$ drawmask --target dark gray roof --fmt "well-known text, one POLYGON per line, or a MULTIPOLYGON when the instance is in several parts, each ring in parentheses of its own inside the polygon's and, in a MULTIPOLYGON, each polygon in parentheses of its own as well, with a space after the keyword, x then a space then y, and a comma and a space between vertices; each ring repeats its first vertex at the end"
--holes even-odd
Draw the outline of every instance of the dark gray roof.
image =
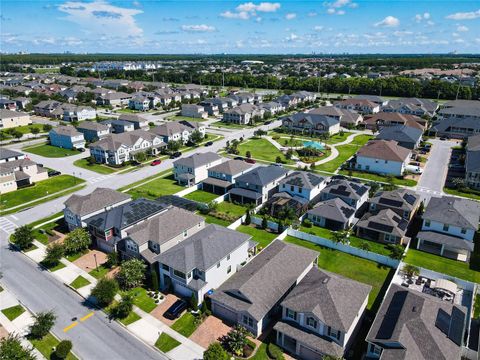
POLYGON ((380 104, 384 102, 385 101, 382 97, 375 95, 366 95, 360 94, 362 95, 356 95, 352 98, 357 99, 362 99, 371 101, 375 103, 380 104))
POLYGON ((301 188, 308 189, 313 189, 325 180, 325 177, 320 176, 320 175, 309 172, 299 171, 295 171, 280 181, 280 184, 285 184, 297 186, 301 188))
POLYGON ((369 200, 369 202, 393 209, 400 209, 406 211, 410 211, 416 208, 421 200, 421 198, 418 194, 411 190, 400 188, 395 190, 389 191, 383 191, 379 192, 373 197, 369 200))
POLYGON ((80 195, 74 194, 67 199, 63 204, 67 207, 74 213, 80 216, 87 215, 105 208, 127 200, 131 198, 130 195, 107 188, 97 188, 88 195, 80 195))
POLYGON ((105 131, 109 129, 108 126, 105 125, 101 123, 92 121, 82 121, 77 127, 77 129, 82 129, 98 131, 105 131))
POLYGON ((243 182, 256 185, 263 186, 267 185, 276 180, 278 180, 285 176, 289 172, 281 166, 260 166, 236 178, 236 182, 243 182))
POLYGON ((466 172, 476 172, 480 171, 480 135, 469 136, 466 151, 466 158, 465 160, 466 172))
POLYGON ((423 219, 437 221, 441 223, 468 229, 472 229, 477 231, 480 217, 480 204, 475 201, 462 198, 450 197, 445 196, 441 198, 432 197, 427 206, 423 215, 423 219))
POLYGON ((206 165, 223 158, 217 154, 213 152, 207 152, 205 153, 196 153, 187 157, 178 159, 174 163, 174 165, 180 165, 192 168, 197 168, 201 166, 206 165))
POLYGON ((330 195, 337 196, 347 197, 351 199, 357 200, 361 198, 363 195, 369 191, 370 187, 361 183, 356 182, 343 179, 337 179, 330 182, 321 192, 324 193, 329 193, 330 195))
POLYGON ((172 122, 167 122, 163 124, 150 129, 150 131, 158 135, 163 136, 171 136, 182 132, 186 130, 190 132, 196 130, 201 126, 197 122, 181 121, 174 121, 172 122))
POLYGON ((403 125, 393 126, 383 127, 379 134, 377 135, 376 139, 387 140, 393 140, 399 142, 399 143, 404 142, 412 143, 416 144, 421 138, 423 134, 423 131, 417 128, 412 127, 403 125))
POLYGON ((310 114, 317 114, 322 115, 339 118, 342 123, 347 123, 356 124, 359 119, 363 119, 362 115, 352 110, 344 109, 333 106, 321 106, 323 107, 316 108, 309 111, 310 114))
POLYGON ((405 233, 407 228, 408 222, 390 209, 384 209, 375 214, 367 213, 357 222, 356 226, 367 229, 384 233, 389 233, 401 237, 405 236, 405 233))
POLYGON ((236 175, 249 169, 253 166, 250 164, 242 160, 229 160, 210 168, 209 171, 227 174, 230 175, 236 175))
POLYGON ((318 216, 328 219, 344 223, 348 221, 355 213, 355 209, 347 204, 340 198, 335 198, 320 202, 313 208, 306 213, 318 216))
POLYGON ((238 196, 242 196, 253 199, 258 199, 262 197, 262 194, 258 192, 251 190, 241 188, 237 188, 235 187, 229 190, 229 194, 238 195, 238 196))
POLYGON ((24 154, 10 149, 4 147, 0 147, 0 158, 1 160, 6 159, 13 158, 17 157, 24 156, 24 154))
POLYGON ((238 311, 245 311, 258 321, 262 319, 287 292, 294 285, 300 276, 316 259, 319 253, 303 247, 290 244, 280 240, 275 240, 244 267, 223 284, 219 289, 212 294, 212 299, 238 311))
POLYGON ((371 286, 313 267, 309 272, 282 302, 282 306, 297 312, 312 314, 323 323, 343 332, 348 332, 360 311, 372 288, 371 286))
POLYGON ((58 135, 68 136, 70 137, 82 135, 75 127, 68 125, 66 126, 59 126, 49 131, 55 133, 58 135))
POLYGON ((473 241, 469 241, 458 237, 436 232, 432 231, 421 231, 417 234, 417 238, 433 242, 435 243, 447 245, 447 246, 470 251, 470 252, 474 250, 474 245, 473 241))
POLYGON ((158 255, 157 259, 160 263, 165 264, 174 269, 182 272, 187 273, 195 269, 205 271, 217 263, 243 244, 249 241, 251 236, 215 224, 211 224, 163 253, 158 255))
POLYGON ((386 358, 391 359, 460 359, 461 346, 465 328, 466 308, 435 298, 430 295, 402 287, 396 284, 392 284, 382 304, 367 336, 367 341, 372 342, 379 345, 398 342, 406 349, 402 351, 390 350, 384 351, 386 358))
POLYGON ((24 112, 14 111, 6 109, 0 109, 0 119, 9 118, 13 118, 20 117, 29 116, 29 114, 24 112))
POLYGON ((449 118, 437 121, 434 122, 431 128, 431 131, 446 132, 451 132, 456 133, 452 128, 456 128, 471 129, 475 132, 480 131, 480 122, 475 118, 470 117, 468 118, 463 118, 459 119, 453 118, 449 118))
POLYGON ((328 128, 335 125, 339 123, 339 120, 335 118, 330 116, 312 113, 297 113, 286 117, 281 120, 284 122, 290 121, 295 125, 293 126, 298 126, 300 122, 305 122, 309 123, 314 127, 320 124, 328 128))

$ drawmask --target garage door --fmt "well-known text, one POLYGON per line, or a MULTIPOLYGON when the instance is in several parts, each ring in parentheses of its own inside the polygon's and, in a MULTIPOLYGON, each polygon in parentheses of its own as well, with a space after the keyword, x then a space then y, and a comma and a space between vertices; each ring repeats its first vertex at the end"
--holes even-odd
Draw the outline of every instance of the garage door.
POLYGON ((192 293, 193 292, 189 289, 175 282, 174 283, 174 292, 179 295, 183 297, 191 297, 192 293))
POLYGON ((301 359, 308 360, 322 360, 323 358, 323 356, 319 353, 312 350, 302 345, 300 345, 299 350, 299 354, 301 359))
POLYGON ((215 302, 212 302, 212 313, 220 318, 230 322, 235 323, 237 322, 237 313, 215 302))

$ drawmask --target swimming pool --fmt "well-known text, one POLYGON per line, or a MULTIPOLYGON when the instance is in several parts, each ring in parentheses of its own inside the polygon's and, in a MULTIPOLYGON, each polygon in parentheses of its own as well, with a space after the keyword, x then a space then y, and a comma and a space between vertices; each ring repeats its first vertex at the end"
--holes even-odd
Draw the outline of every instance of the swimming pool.
POLYGON ((323 143, 315 141, 305 141, 307 142, 303 142, 304 147, 312 147, 319 150, 323 150, 325 149, 325 145, 323 143))

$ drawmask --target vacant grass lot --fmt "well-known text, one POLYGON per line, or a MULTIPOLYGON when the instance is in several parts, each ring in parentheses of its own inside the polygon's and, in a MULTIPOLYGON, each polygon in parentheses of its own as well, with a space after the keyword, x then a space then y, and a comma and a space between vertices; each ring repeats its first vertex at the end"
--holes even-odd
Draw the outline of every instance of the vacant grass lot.
POLYGON ((294 162, 291 160, 286 160, 284 154, 280 151, 266 139, 252 139, 247 141, 246 141, 238 146, 238 150, 240 151, 240 155, 245 157, 247 151, 250 151, 252 158, 269 162, 276 162, 277 155, 281 157, 280 158, 288 164, 292 164, 294 162))
POLYGON ((171 327, 171 328, 187 338, 192 335, 192 333, 196 330, 197 326, 195 323, 195 316, 188 312, 187 312, 179 318, 171 327))
POLYGON ((44 144, 42 145, 38 145, 22 148, 23 151, 50 158, 58 158, 68 156, 77 155, 81 153, 76 150, 67 149, 61 148, 54 146, 44 144))
POLYGON ((162 333, 159 337, 157 341, 155 342, 155 346, 161 351, 165 353, 169 352, 170 351, 181 344, 179 342, 166 333, 162 333))
POLYGON ((24 188, 8 193, 1 195, 0 210, 2 210, 21 205, 34 200, 66 190, 77 185, 79 185, 85 182, 85 180, 74 177, 70 175, 60 175, 38 182, 33 186, 24 188))
POLYGON ((335 250, 331 249, 306 241, 289 236, 284 241, 312 249, 321 253, 318 259, 318 266, 323 269, 372 286, 372 290, 370 294, 367 309, 376 311, 381 302, 389 280, 393 275, 394 270, 388 267, 379 264, 375 262, 335 250))
POLYGON ((87 157, 82 159, 76 160, 73 164, 78 167, 88 170, 96 172, 100 174, 110 174, 114 172, 118 171, 118 169, 114 169, 102 164, 90 164, 89 165, 87 157))
MULTIPOLYGON (((376 174, 358 171, 340 170, 339 173, 343 175, 348 176, 356 177, 370 180, 378 182, 388 182, 389 179, 385 176, 380 175, 376 174)), ((393 183, 394 185, 409 186, 417 186, 417 181, 410 179, 403 179, 395 177, 392 177, 393 183)))
MULTIPOLYGON (((19 132, 23 134, 28 134, 32 133, 32 129, 37 129, 41 132, 40 133, 44 132, 43 128, 43 124, 39 124, 35 123, 34 125, 33 123, 29 125, 19 126, 15 127, 14 130, 19 132)), ((7 131, 3 130, 1 131, 0 132, 3 134, 7 137, 11 137, 8 133, 7 131)))
POLYGON ((198 202, 205 203, 210 203, 210 202, 218 197, 218 195, 208 192, 201 190, 197 190, 184 196, 184 198, 198 202))
MULTIPOLYGON (((56 358, 54 354, 54 350, 60 341, 56 338, 50 333, 41 339, 29 339, 33 346, 47 359, 55 360, 56 358)), ((70 352, 66 359, 69 360, 77 360, 77 358, 70 352)))
POLYGON ((258 246, 260 246, 263 248, 270 244, 278 235, 278 234, 270 232, 254 226, 255 225, 246 226, 248 225, 241 225, 235 230, 252 236, 252 240, 258 242, 258 246))
POLYGON ((25 312, 25 309, 20 305, 16 305, 11 307, 3 309, 1 311, 11 322, 25 312))
POLYGON ((161 177, 147 183, 138 187, 132 189, 127 192, 129 194, 134 198, 145 197, 145 198, 154 199, 164 195, 171 195, 180 191, 184 189, 184 187, 178 185, 173 177, 173 173, 164 177, 161 177))

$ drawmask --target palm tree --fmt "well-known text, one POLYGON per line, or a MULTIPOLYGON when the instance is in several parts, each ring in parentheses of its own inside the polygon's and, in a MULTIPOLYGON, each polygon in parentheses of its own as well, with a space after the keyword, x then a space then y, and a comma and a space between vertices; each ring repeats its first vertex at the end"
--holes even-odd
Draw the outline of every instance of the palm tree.
POLYGON ((406 264, 402 269, 402 270, 408 278, 411 278, 419 275, 420 271, 418 267, 408 264, 406 264))

